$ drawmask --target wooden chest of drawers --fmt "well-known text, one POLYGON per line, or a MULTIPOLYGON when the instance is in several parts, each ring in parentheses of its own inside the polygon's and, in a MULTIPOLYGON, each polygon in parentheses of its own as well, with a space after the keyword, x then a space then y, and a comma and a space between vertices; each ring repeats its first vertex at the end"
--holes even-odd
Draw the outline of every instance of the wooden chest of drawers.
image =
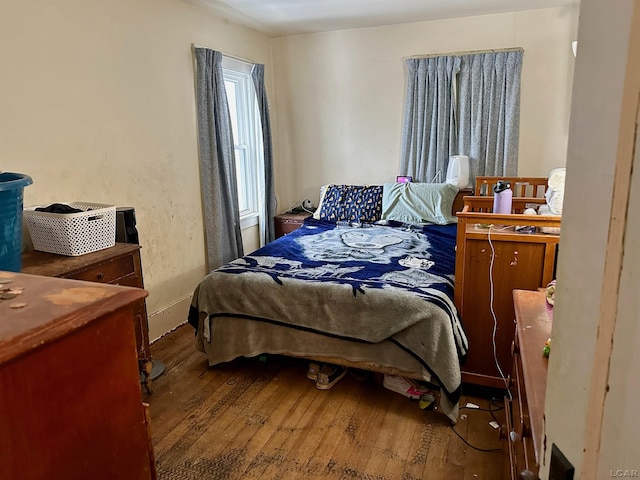
POLYGON ((282 213, 274 217, 275 235, 278 238, 289 233, 290 233, 298 228, 303 224, 305 219, 312 215, 308 213, 282 213))
POLYGON ((510 386, 510 397, 505 398, 505 414, 507 422, 507 447, 510 463, 510 478, 514 480, 522 478, 538 478, 538 471, 541 460, 541 451, 543 437, 544 409, 548 360, 542 355, 544 344, 551 334, 552 321, 548 313, 544 291, 513 290, 516 321, 516 332, 512 347, 513 361, 510 386))
MULTIPOLYGON (((37 251, 24 252, 22 259, 22 273, 80 280, 126 286, 144 288, 139 245, 121 243, 117 243, 114 247, 74 257, 65 256, 37 251)), ((151 370, 151 360, 146 307, 145 300, 142 298, 134 303, 134 325, 140 370, 144 374, 147 391, 151 390, 150 374, 151 370)))
POLYGON ((3 283, 23 290, 19 297, 0 302, 0 445, 0 479, 39 480, 57 479, 74 480, 105 480, 110 479, 151 480, 156 478, 156 473, 147 406, 142 403, 136 360, 132 315, 132 305, 145 297, 147 292, 140 289, 8 272, 0 272, 3 283))

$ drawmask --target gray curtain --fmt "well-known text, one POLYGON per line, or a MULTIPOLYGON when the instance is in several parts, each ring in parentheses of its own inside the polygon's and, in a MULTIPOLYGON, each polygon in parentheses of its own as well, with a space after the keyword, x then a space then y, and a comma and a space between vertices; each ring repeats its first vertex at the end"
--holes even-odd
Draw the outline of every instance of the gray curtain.
POLYGON ((459 78, 458 154, 468 155, 470 159, 470 180, 473 184, 476 175, 505 176, 517 176, 520 108, 520 85, 523 53, 522 49, 507 51, 476 54, 462 56, 459 78))
POLYGON ((262 131, 264 164, 263 175, 264 182, 263 187, 264 196, 263 209, 261 213, 261 244, 263 245, 275 240, 274 219, 276 211, 276 202, 274 186, 273 160, 271 131, 269 109, 264 81, 264 65, 260 64, 255 64, 252 70, 252 77, 255 89, 261 119, 262 131))
POLYGON ((231 128, 231 123, 221 64, 223 53, 204 48, 195 48, 196 66, 196 91, 201 189, 204 214, 208 267, 209 271, 243 255, 242 240, 240 226, 234 146, 231 128))
POLYGON ((460 68, 460 58, 455 56, 406 59, 408 74, 400 175, 410 175, 418 182, 444 182, 449 157, 457 147, 456 132, 455 97, 454 93, 456 76, 460 68))
POLYGON ((439 171, 439 182, 444 181, 450 155, 468 155, 470 160, 470 184, 474 183, 476 175, 516 176, 517 169, 520 105, 520 86, 523 52, 522 48, 513 50, 453 56, 442 56, 407 60, 408 72, 407 90, 400 175, 412 175, 418 182, 432 182, 439 171))

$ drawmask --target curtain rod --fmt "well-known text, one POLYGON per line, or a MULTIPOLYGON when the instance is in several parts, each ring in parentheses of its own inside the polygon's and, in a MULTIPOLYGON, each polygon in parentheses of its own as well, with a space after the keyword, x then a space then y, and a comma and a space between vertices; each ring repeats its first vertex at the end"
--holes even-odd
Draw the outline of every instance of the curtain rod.
POLYGON ((255 62, 251 60, 227 53, 223 51, 214 49, 209 47, 200 45, 193 43, 192 44, 192 49, 199 48, 204 48, 206 49, 219 51, 221 53, 225 56, 251 65, 259 64, 259 62, 255 62))
POLYGON ((412 59, 429 58, 445 56, 461 56, 478 54, 491 53, 507 52, 516 51, 521 51, 525 50, 521 47, 512 47, 510 48, 496 49, 492 49, 472 51, 468 51, 448 53, 441 53, 422 55, 416 55, 412 56, 404 57, 404 59, 412 59))

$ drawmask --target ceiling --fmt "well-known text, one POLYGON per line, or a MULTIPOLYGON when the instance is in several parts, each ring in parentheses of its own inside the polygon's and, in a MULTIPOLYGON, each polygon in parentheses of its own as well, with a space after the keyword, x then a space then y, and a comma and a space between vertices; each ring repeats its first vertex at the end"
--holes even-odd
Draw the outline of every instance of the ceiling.
POLYGON ((579 0, 182 0, 188 3, 201 7, 233 22, 250 27, 272 37, 384 25, 458 17, 556 7, 579 4, 579 0))

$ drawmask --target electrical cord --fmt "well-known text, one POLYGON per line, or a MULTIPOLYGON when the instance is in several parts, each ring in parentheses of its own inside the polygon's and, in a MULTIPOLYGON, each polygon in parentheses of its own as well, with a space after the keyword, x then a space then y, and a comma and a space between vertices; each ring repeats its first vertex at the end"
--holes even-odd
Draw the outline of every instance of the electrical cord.
POLYGON ((489 448, 489 449, 478 447, 473 445, 469 442, 458 432, 455 429, 452 424, 451 429, 464 443, 475 450, 481 451, 484 452, 501 452, 504 450, 501 448, 489 448))
POLYGON ((479 411, 488 412, 490 413, 493 419, 497 421, 497 419, 494 414, 496 412, 500 411, 504 409, 504 405, 496 405, 495 403, 495 399, 490 400, 492 401, 491 405, 493 405, 497 407, 495 409, 489 408, 482 408, 468 407, 466 406, 460 407, 461 410, 464 409, 479 411))
POLYGON ((492 334, 492 340, 494 361, 500 375, 504 382, 509 400, 512 400, 512 395, 509 388, 508 382, 499 364, 497 356, 496 336, 497 330, 497 318, 494 309, 494 292, 493 271, 495 256, 495 249, 491 240, 491 231, 494 225, 489 225, 488 236, 488 240, 492 253, 489 270, 490 292, 490 309, 494 324, 492 334))
MULTIPOLYGON (((488 241, 492 252, 489 270, 490 292, 490 306, 493 322, 492 341, 494 361, 499 373, 505 384, 507 395, 510 401, 513 400, 511 392, 508 385, 508 382, 499 364, 497 356, 496 334, 497 332, 497 319, 494 308, 494 287, 493 274, 495 255, 495 248, 491 239, 491 230, 505 230, 507 227, 500 229, 496 229, 493 225, 489 225, 488 236, 488 241)), ((492 398, 489 409, 462 407, 460 409, 467 409, 484 411, 488 411, 495 422, 500 423, 495 415, 496 412, 504 409, 504 405, 500 406, 496 405, 496 400, 492 398), (498 407, 496 409, 492 408, 494 406, 498 407)), ((473 445, 468 441, 451 425, 452 431, 468 446, 476 450, 484 452, 502 452, 503 448, 483 448, 473 445)))
MULTIPOLYGON (((295 208, 299 208, 303 211, 307 213, 314 214, 315 212, 316 211, 305 207, 304 204, 305 200, 301 202, 297 202, 290 207, 287 211, 288 212, 293 212, 295 208)), ((297 212, 300 213, 302 212, 297 212)))
MULTIPOLYGON (((472 444, 467 440, 455 429, 454 425, 450 425, 451 430, 468 446, 476 450, 484 452, 501 452, 504 450, 501 448, 484 448, 478 447, 472 444)), ((489 409, 476 408, 466 407, 460 407, 461 410, 466 409, 478 411, 482 411, 489 412, 494 421, 499 423, 495 415, 495 412, 504 409, 504 405, 494 410, 490 407, 495 404, 495 399, 492 399, 490 404, 489 409)))
POLYGON ((286 212, 290 212, 295 208, 299 206, 301 206, 301 202, 297 202, 293 204, 290 208, 286 210, 286 212))

